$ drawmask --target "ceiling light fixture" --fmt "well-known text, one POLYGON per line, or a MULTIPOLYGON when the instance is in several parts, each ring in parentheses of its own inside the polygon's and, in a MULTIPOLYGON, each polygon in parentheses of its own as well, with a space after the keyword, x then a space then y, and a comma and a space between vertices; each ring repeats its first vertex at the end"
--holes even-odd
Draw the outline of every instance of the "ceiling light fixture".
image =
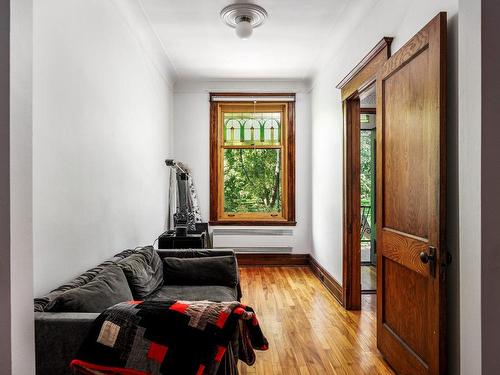
POLYGON ((263 24, 265 21, 268 15, 265 9, 255 4, 232 4, 222 9, 220 15, 223 21, 230 27, 234 28, 237 36, 242 39, 247 39, 253 34, 253 29, 263 24))

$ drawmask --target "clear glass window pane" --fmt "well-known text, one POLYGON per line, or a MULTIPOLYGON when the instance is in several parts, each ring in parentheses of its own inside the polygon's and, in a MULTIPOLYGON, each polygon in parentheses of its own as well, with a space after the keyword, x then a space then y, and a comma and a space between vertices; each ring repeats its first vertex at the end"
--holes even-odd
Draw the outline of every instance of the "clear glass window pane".
POLYGON ((281 184, 282 176, 281 153, 281 149, 224 149, 224 212, 231 213, 274 212, 281 212, 282 206, 282 188, 281 184))

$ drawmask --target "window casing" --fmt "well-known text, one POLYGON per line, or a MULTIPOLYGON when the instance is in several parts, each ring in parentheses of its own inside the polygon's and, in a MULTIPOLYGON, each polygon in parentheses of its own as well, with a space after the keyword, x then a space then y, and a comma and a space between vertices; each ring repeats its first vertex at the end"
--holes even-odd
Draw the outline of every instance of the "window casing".
MULTIPOLYGON (((242 101, 237 99, 249 94, 233 94, 235 100, 219 101, 211 100, 210 163, 211 194, 210 205, 210 224, 215 225, 295 225, 295 105, 295 101, 273 101, 272 96, 267 95, 265 101, 242 101)), ((212 94, 211 98, 215 96, 219 98, 220 94, 212 94)))

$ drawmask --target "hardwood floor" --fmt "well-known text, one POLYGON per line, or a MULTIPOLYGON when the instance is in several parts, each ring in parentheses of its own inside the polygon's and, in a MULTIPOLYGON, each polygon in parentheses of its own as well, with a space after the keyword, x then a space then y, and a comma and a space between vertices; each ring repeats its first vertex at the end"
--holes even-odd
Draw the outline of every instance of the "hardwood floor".
POLYGON ((376 316, 375 309, 376 297, 372 295, 362 295, 362 311, 346 311, 323 286, 308 267, 249 267, 241 269, 241 279, 243 294, 243 302, 251 306, 255 309, 264 333, 269 341, 270 349, 264 352, 256 351, 257 359, 255 365, 250 367, 243 363, 239 364, 240 374, 272 375, 276 374, 291 375, 323 375, 328 374, 357 375, 394 374, 378 352, 376 346, 376 316))

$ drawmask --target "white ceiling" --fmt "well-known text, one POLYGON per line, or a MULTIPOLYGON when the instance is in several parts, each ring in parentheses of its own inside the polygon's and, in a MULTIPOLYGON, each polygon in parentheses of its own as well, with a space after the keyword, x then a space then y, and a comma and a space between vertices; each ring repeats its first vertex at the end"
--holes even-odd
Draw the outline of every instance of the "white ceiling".
POLYGON ((325 46, 334 29, 336 19, 340 16, 349 0, 259 0, 254 2, 268 10, 269 17, 264 25, 254 30, 254 35, 248 40, 240 40, 234 34, 234 30, 223 24, 219 16, 220 10, 225 6, 238 1, 224 0, 142 0, 145 11, 161 41, 180 79, 305 79, 311 77, 324 52, 325 46))

